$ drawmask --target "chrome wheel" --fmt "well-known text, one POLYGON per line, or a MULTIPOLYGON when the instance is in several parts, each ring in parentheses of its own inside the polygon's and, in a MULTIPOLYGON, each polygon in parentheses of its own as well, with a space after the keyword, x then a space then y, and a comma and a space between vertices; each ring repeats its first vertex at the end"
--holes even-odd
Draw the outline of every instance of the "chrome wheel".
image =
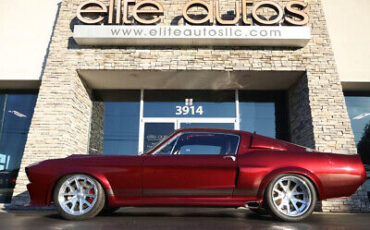
POLYGON ((273 204, 279 212, 290 217, 295 217, 300 216, 306 213, 309 209, 311 205, 312 199, 311 195, 311 191, 309 187, 304 180, 298 177, 294 176, 284 176, 275 182, 271 191, 272 198, 273 204))
POLYGON ((58 195, 58 201, 61 208, 67 213, 71 215, 78 216, 82 215, 90 211, 94 206, 97 200, 98 194, 98 189, 96 183, 88 177, 83 175, 76 175, 67 179, 62 185, 59 190, 58 195))

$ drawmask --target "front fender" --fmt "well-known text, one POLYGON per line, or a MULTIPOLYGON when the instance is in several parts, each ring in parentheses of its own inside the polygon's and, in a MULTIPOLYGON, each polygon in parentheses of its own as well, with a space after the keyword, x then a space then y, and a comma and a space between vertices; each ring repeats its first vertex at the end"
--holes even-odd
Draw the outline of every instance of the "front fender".
POLYGON ((274 178, 282 174, 292 173, 297 174, 299 174, 306 177, 313 183, 317 190, 318 196, 320 200, 323 198, 323 189, 322 184, 318 177, 316 175, 309 171, 303 168, 297 167, 292 167, 294 166, 290 167, 285 167, 276 169, 267 174, 263 179, 258 190, 258 192, 257 196, 258 200, 263 200, 264 194, 266 189, 268 185, 271 181, 274 178))
POLYGON ((65 176, 73 174, 84 174, 92 177, 98 181, 102 186, 105 191, 107 196, 109 196, 113 195, 113 191, 109 182, 107 178, 101 173, 90 171, 86 169, 77 169, 79 170, 73 169, 69 169, 71 170, 66 170, 57 174, 53 176, 48 185, 46 200, 46 205, 50 205, 52 198, 55 186, 58 181, 65 176))

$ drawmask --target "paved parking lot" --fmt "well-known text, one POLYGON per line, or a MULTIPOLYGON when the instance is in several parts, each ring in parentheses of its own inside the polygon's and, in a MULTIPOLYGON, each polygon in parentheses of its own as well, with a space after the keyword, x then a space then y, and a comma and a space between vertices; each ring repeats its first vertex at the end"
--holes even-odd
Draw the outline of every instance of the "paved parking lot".
POLYGON ((244 230, 253 229, 272 229, 276 230, 283 229, 295 230, 328 229, 352 230, 361 229, 370 229, 370 214, 328 214, 316 213, 308 219, 300 223, 286 223, 277 221, 268 216, 259 216, 254 214, 248 210, 242 209, 220 209, 198 208, 122 208, 111 216, 99 216, 90 220, 77 222, 67 221, 60 218, 55 211, 10 211, 0 212, 0 229, 71 229, 86 230, 99 229, 103 230, 118 229, 150 229, 167 230, 171 229, 182 230, 193 230, 202 229, 223 230, 240 229, 244 230))

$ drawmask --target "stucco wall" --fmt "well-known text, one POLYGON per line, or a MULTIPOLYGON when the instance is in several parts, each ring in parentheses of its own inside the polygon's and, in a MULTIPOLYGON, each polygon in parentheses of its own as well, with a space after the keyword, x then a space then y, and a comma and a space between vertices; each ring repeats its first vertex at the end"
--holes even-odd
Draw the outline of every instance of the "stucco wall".
POLYGON ((329 33, 331 39, 340 78, 342 82, 370 82, 370 44, 369 40, 370 36, 370 0, 323 0, 323 7, 327 21, 329 33))
MULTIPOLYGON (((39 80, 48 44, 55 20, 58 4, 62 0, 40 0, 36 1, 12 0, 2 0, 0 3, 0 28, 2 32, 0 39, 0 48, 1 52, 0 59, 0 80, 39 80)), ((341 81, 348 82, 370 82, 370 43, 368 42, 370 34, 370 1, 366 0, 323 0, 323 8, 327 21, 329 33, 331 38, 338 70, 341 81)))
POLYGON ((0 80, 39 80, 41 75, 42 67, 55 21, 58 5, 62 0, 39 0, 35 1, 15 0, 0 0, 0 28, 1 32, 0 41, 0 80))

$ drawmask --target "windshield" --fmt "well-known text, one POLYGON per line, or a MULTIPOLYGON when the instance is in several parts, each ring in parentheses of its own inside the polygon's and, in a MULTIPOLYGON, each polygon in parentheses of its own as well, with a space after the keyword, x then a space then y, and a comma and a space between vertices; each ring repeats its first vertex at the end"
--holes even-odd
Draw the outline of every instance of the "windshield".
POLYGON ((151 147, 150 149, 143 153, 143 155, 146 155, 153 151, 155 149, 163 143, 169 139, 169 137, 171 137, 175 132, 176 131, 172 132, 168 135, 165 137, 160 141, 156 144, 151 147))

